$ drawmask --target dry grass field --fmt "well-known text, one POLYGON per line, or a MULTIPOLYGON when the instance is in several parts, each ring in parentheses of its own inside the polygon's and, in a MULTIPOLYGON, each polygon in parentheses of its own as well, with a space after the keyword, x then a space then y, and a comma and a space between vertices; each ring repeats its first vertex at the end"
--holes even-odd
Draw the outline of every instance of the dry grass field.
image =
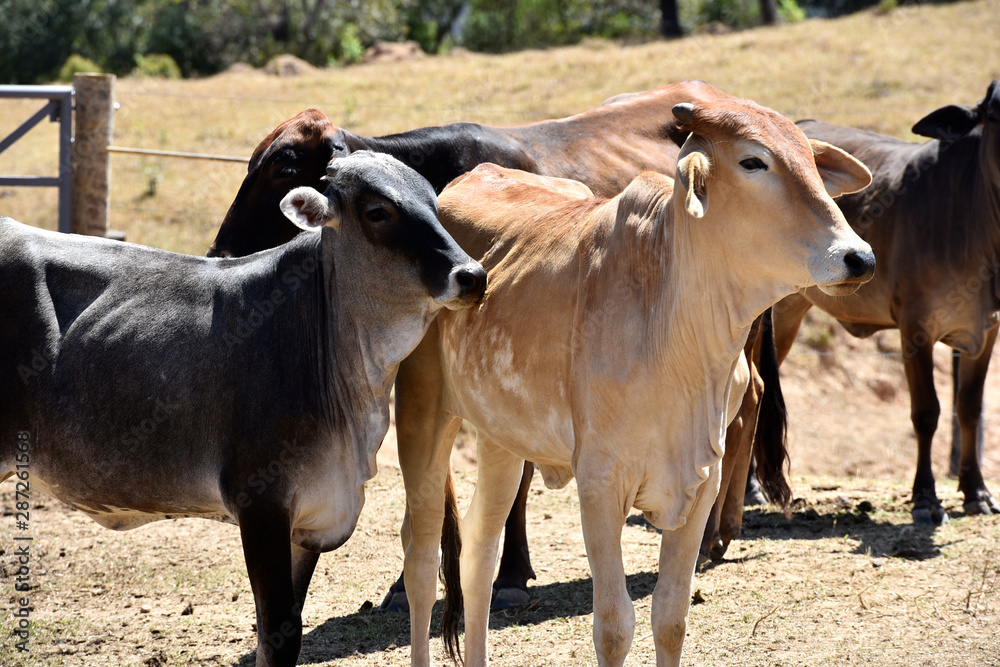
MULTIPOLYGON (((519 124, 581 112, 618 93, 648 89, 689 78, 704 78, 730 93, 754 99, 793 118, 814 117, 907 138, 910 125, 927 111, 948 103, 973 103, 982 97, 990 80, 1000 77, 1000 1, 980 0, 945 5, 905 7, 883 15, 868 12, 836 20, 812 20, 791 26, 619 48, 608 42, 594 42, 578 47, 492 56, 470 54, 329 70, 313 75, 281 79, 257 72, 225 74, 192 82, 126 78, 117 81, 114 145, 248 157, 260 140, 282 121, 311 105, 323 109, 335 123, 359 133, 374 135, 460 120, 499 125, 519 124)), ((112 155, 112 225, 135 242, 193 254, 204 254, 245 173, 241 164, 112 155)), ((0 156, 1 174, 55 174, 56 126, 45 124, 0 156)), ((0 213, 38 226, 55 226, 55 190, 3 189, 0 193, 0 213)), ((0 100, 0 137, 20 124, 40 103, 0 100)))
MULTIPOLYGON (((916 450, 895 331, 859 342, 822 317, 811 315, 782 373, 789 408, 792 484, 796 499, 791 520, 768 506, 748 510, 743 539, 732 544, 726 560, 698 574, 685 647, 685 664, 710 666, 835 665, 976 667, 1000 665, 1000 517, 964 517, 954 481, 947 478, 948 424, 942 419, 934 455, 939 493, 953 520, 938 530, 912 528, 907 503, 916 450), (819 340, 828 352, 817 354, 810 342, 819 340)), ((792 26, 623 47, 607 43, 499 56, 465 54, 398 64, 360 66, 283 79, 248 71, 192 81, 118 79, 115 145, 248 157, 270 129, 309 105, 323 108, 334 122, 361 134, 381 134, 462 119, 497 125, 526 123, 585 110, 620 92, 648 89, 686 78, 703 78, 734 94, 749 97, 795 118, 814 117, 912 139, 908 129, 923 114, 946 103, 975 103, 1000 73, 1000 0, 979 0, 812 21, 792 26)), ((14 488, 9 482, 0 489, 0 666, 253 665, 253 604, 236 528, 199 520, 161 522, 122 534, 104 529, 82 515, 38 494, 32 498, 32 638, 28 654, 14 651, 14 488)), ((404 498, 390 430, 357 532, 342 549, 321 558, 307 602, 302 664, 359 666, 409 664, 408 618, 370 611, 400 570, 399 528, 404 498)), ((491 654, 496 665, 594 665, 590 584, 573 485, 559 491, 545 491, 538 483, 529 502, 529 538, 537 577, 528 608, 492 617, 491 654)), ((242 164, 115 155, 112 159, 112 224, 132 241, 196 255, 204 254, 246 171, 242 164)), ((629 666, 654 663, 649 614, 659 537, 635 515, 624 529, 626 568, 638 622, 629 666)), ((56 166, 56 127, 45 123, 0 156, 2 174, 53 174, 56 166)), ((55 191, 0 188, 0 214, 54 229, 55 191)), ((993 492, 1000 492, 1000 373, 988 383, 985 473, 993 492)), ((464 504, 475 486, 469 434, 454 459, 464 504)), ((0 100, 0 138, 41 105, 0 100)), ((943 413, 950 411, 950 358, 943 347, 936 358, 943 413)), ((433 643, 434 660, 445 662, 439 642, 433 643)))

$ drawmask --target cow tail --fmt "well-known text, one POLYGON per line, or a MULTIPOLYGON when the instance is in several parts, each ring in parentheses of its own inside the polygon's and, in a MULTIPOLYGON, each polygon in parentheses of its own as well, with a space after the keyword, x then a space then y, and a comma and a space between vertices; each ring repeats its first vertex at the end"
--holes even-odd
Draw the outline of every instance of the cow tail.
POLYGON ((787 442, 787 412, 780 384, 771 309, 764 313, 762 328, 762 344, 758 369, 764 386, 755 434, 753 451, 757 477, 766 496, 774 503, 787 510, 792 496, 785 474, 785 469, 788 463, 787 442))
POLYGON ((449 469, 445 487, 445 512, 441 543, 442 556, 441 561, 441 576, 445 590, 441 627, 442 638, 449 656, 453 663, 463 664, 459 639, 459 623, 464 611, 464 600, 462 595, 460 575, 460 557, 462 544, 458 506, 452 474, 449 469))

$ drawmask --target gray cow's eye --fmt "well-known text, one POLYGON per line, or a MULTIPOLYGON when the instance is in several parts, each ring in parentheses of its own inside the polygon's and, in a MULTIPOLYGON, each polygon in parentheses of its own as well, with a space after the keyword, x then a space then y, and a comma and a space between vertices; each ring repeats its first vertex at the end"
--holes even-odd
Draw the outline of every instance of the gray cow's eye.
POLYGON ((385 208, 379 207, 375 207, 366 211, 366 217, 370 222, 377 223, 386 221, 390 216, 389 212, 385 208))
POLYGON ((745 170, 749 172, 761 170, 765 170, 769 169, 764 161, 756 157, 752 157, 750 158, 746 158, 740 161, 740 166, 745 170))

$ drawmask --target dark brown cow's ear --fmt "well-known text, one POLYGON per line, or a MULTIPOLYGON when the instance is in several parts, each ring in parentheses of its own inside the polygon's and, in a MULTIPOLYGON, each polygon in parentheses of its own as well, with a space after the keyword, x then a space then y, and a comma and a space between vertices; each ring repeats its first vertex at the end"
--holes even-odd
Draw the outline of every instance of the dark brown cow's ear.
POLYGON ((291 221, 302 230, 316 232, 326 225, 338 229, 340 221, 334 203, 324 195, 312 188, 307 186, 292 189, 281 201, 280 208, 283 214, 291 221))
POLYGON ((815 162, 820 176, 829 195, 834 197, 859 191, 867 187, 872 181, 871 171, 861 162, 843 150, 825 142, 814 140, 810 140, 815 162))
POLYGON ((932 112, 917 122, 911 130, 914 134, 944 141, 953 141, 969 133, 979 122, 978 110, 974 107, 962 105, 948 105, 932 112))

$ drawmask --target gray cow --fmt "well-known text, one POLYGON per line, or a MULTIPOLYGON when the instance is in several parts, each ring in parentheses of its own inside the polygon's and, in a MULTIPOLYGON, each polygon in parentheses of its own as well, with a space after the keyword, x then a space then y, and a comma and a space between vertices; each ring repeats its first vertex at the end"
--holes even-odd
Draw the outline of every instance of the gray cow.
POLYGON ((483 298, 486 274, 439 225, 434 190, 417 173, 388 155, 360 152, 330 163, 327 194, 301 187, 286 195, 281 208, 299 225, 311 231, 278 248, 240 259, 196 258, 102 239, 55 234, 0 218, 0 481, 12 476, 83 511, 105 527, 122 530, 164 518, 203 517, 239 524, 257 615, 257 666, 294 665, 301 645, 301 608, 319 553, 337 548, 351 535, 364 502, 363 484, 375 473, 375 454, 389 425, 389 393, 400 361, 417 345, 438 309, 468 307, 483 298))

